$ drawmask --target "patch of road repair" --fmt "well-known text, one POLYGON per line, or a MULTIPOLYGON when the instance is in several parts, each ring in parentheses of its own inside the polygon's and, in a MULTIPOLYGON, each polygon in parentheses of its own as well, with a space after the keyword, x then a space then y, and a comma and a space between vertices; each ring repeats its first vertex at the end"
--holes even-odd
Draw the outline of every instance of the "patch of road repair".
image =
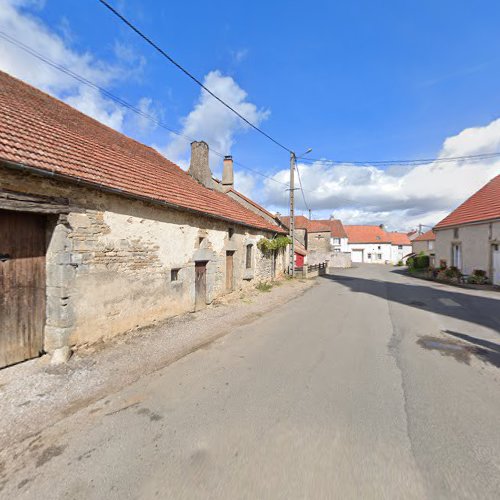
MULTIPOLYGON (((484 362, 500 368, 500 349, 488 347, 482 347, 468 343, 460 342, 456 340, 430 336, 419 337, 417 344, 428 350, 435 350, 444 356, 450 356, 458 361, 470 365, 472 355, 484 362)), ((444 331, 445 334, 449 332, 444 331)))
POLYGON ((444 305, 450 307, 460 307, 460 304, 454 300, 450 298, 438 298, 439 302, 444 305))

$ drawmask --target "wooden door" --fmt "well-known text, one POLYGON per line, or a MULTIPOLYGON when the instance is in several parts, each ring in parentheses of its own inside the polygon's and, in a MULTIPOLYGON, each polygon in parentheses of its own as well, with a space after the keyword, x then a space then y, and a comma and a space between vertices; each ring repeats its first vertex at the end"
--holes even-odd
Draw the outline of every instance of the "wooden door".
POLYGON ((0 210, 0 368, 40 355, 43 347, 43 331, 45 320, 45 217, 35 214, 0 210))
POLYGON ((233 289, 233 260, 234 252, 232 251, 227 251, 226 254, 226 290, 228 291, 232 291, 233 289))
POLYGON ((304 265, 304 256, 298 253, 295 253, 295 266, 298 268, 302 268, 304 265))
POLYGON ((206 266, 207 262, 206 261, 202 262, 195 262, 195 309, 198 310, 204 308, 206 305, 206 266))

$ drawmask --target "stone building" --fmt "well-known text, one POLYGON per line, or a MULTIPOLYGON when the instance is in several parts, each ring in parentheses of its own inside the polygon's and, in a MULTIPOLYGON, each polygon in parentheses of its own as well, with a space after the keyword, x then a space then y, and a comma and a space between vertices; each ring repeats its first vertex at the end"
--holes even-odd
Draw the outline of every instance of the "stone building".
POLYGON ((286 252, 272 257, 263 255, 256 247, 259 239, 285 233, 280 226, 247 208, 216 188, 208 165, 208 146, 202 142, 193 143, 189 174, 154 150, 107 127, 59 101, 0 71, 0 367, 48 352, 64 358, 72 346, 115 335, 181 313, 203 307, 227 292, 282 275, 286 265, 286 252))
POLYGON ((412 240, 412 250, 414 254, 418 255, 422 253, 422 252, 429 257, 429 261, 430 265, 434 266, 436 265, 435 258, 435 246, 436 236, 433 230, 428 231, 419 235, 412 240))
POLYGON ((485 271, 495 285, 500 285, 500 174, 490 181, 435 226, 434 231, 436 235, 435 248, 436 265, 456 266, 463 274, 471 274, 476 270, 485 271))

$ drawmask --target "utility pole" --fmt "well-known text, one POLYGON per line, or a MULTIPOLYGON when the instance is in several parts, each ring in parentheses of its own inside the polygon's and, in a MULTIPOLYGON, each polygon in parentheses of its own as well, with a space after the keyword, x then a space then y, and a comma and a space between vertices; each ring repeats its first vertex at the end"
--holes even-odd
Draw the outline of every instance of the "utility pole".
POLYGON ((422 233, 422 224, 419 224, 418 234, 421 235, 422 233))
POLYGON ((309 209, 309 220, 312 220, 312 211, 313 210, 309 209))
POLYGON ((290 274, 293 278, 295 275, 295 224, 294 201, 294 177, 295 165, 296 157, 294 152, 290 152, 290 215, 290 219, 289 232, 291 240, 290 251, 290 274))

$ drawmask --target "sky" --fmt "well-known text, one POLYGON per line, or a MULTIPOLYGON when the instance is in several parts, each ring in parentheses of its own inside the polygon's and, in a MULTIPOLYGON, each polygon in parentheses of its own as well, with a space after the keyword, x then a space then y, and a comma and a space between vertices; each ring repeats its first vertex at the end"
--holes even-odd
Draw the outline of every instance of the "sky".
MULTIPOLYGON (((496 0, 401 0, 333 2, 265 1, 160 2, 153 0, 108 0, 114 6, 216 94, 283 145, 299 154, 312 147, 309 157, 322 161, 298 161, 306 205, 300 192, 296 192, 298 214, 311 208, 314 218, 338 217, 346 224, 384 224, 392 230, 409 230, 420 224, 432 226, 500 171, 500 158, 483 161, 381 166, 376 161, 449 157, 500 152, 500 3, 496 0)), ((51 94, 100 121, 156 149, 185 169, 189 163, 189 138, 207 141, 212 151, 234 155, 236 188, 273 211, 288 214, 289 153, 257 133, 169 63, 95 0, 0 0, 0 31, 133 105, 153 120, 122 107, 101 92, 57 70, 0 37, 0 69, 51 94), (158 122, 184 135, 180 137, 159 126, 158 122)), ((210 159, 214 176, 221 176, 221 158, 213 153, 210 159)))

